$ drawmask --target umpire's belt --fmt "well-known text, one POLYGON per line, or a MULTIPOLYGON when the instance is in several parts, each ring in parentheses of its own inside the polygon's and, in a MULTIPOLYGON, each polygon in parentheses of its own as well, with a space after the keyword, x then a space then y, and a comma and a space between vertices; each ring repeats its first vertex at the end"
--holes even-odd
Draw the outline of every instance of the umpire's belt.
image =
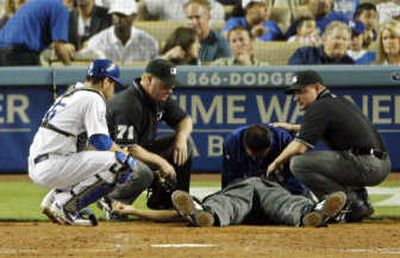
POLYGON ((387 158, 387 152, 382 151, 377 149, 371 148, 353 148, 349 150, 355 155, 372 155, 376 157, 377 158, 382 160, 387 158))
POLYGON ((33 159, 33 161, 35 165, 39 163, 48 159, 49 159, 49 154, 47 153, 45 154, 43 154, 39 155, 33 159))

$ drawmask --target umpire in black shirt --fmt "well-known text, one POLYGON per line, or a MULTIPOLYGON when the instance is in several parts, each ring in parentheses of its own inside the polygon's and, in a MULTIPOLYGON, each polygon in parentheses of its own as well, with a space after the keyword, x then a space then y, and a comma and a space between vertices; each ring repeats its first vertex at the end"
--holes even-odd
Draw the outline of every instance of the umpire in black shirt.
POLYGON ((171 96, 173 89, 177 84, 176 77, 176 67, 171 63, 162 59, 153 59, 148 64, 142 77, 134 80, 133 85, 115 96, 109 103, 107 111, 107 121, 112 136, 117 144, 128 147, 131 153, 138 161, 138 170, 128 182, 119 187, 109 195, 111 199, 130 204, 138 197, 140 193, 150 186, 152 192, 147 203, 148 207, 154 209, 167 209, 172 207, 170 195, 173 190, 177 189, 189 191, 190 176, 191 172, 192 148, 189 140, 193 126, 191 117, 179 107, 177 102, 171 96), (160 138, 156 138, 157 128, 162 120, 175 130, 175 134, 168 135, 160 138))
POLYGON ((289 130, 298 132, 294 141, 291 142, 267 169, 267 174, 278 173, 283 164, 290 160, 290 166, 291 172, 316 194, 320 198, 324 195, 337 191, 345 191, 349 200, 349 211, 345 219, 350 222, 355 221, 360 221, 373 213, 372 207, 368 200, 366 186, 372 186, 381 183, 391 171, 391 162, 388 156, 382 139, 370 121, 366 118, 358 107, 347 99, 333 95, 324 85, 320 76, 316 71, 308 70, 295 73, 293 77, 293 84, 287 89, 287 94, 294 94, 294 99, 301 109, 305 110, 302 125, 282 123, 275 124, 289 130), (319 140, 323 140, 331 150, 327 151, 315 151, 306 153, 308 149, 312 149, 319 140))

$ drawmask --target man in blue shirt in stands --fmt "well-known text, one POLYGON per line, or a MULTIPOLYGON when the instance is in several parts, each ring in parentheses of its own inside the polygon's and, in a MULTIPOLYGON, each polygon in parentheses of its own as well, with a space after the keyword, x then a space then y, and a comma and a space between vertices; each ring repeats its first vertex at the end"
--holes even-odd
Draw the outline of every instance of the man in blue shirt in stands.
MULTIPOLYGON (((269 125, 254 125, 240 127, 236 129, 226 137, 224 141, 223 154, 222 181, 222 189, 233 183, 246 178, 265 176, 265 171, 268 166, 294 138, 290 133, 283 129, 269 125)), ((279 178, 275 178, 281 185, 294 194, 307 194, 307 188, 289 172, 289 166, 286 166, 279 178)))
POLYGON ((71 62, 75 49, 72 44, 68 44, 68 27, 69 17, 66 5, 66 0, 30 0, 19 9, 0 31, 0 66, 40 65, 40 60, 39 55, 42 50, 48 47, 52 43, 54 43, 54 48, 57 56, 65 65, 71 62))
POLYGON ((355 64, 354 60, 349 56, 347 55, 347 51, 350 45, 351 36, 351 32, 350 27, 343 23, 335 21, 330 24, 327 28, 323 35, 322 40, 322 46, 314 47, 316 46, 310 46, 302 47, 296 50, 289 60, 289 65, 306 65, 341 64, 355 64))
POLYGON ((242 7, 245 12, 245 17, 233 17, 228 20, 225 24, 222 31, 226 37, 228 32, 236 27, 240 26, 245 28, 251 32, 252 36, 256 38, 261 41, 276 41, 282 39, 283 35, 277 23, 269 19, 270 13, 271 4, 269 0, 242 0, 242 7))

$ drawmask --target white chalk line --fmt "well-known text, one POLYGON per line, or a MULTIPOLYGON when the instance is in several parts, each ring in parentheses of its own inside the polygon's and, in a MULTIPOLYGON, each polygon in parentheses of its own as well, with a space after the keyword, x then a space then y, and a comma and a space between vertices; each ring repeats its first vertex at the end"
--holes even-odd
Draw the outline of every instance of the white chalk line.
POLYGON ((151 244, 151 247, 156 248, 209 248, 216 247, 219 245, 211 244, 204 244, 188 243, 185 243, 181 244, 151 244))
POLYGON ((0 254, 14 254, 31 253, 36 253, 39 251, 31 249, 26 249, 10 248, 0 248, 0 254))
POLYGON ((358 248, 356 249, 341 249, 342 252, 359 253, 371 253, 388 254, 400 254, 400 248, 362 248, 358 248))

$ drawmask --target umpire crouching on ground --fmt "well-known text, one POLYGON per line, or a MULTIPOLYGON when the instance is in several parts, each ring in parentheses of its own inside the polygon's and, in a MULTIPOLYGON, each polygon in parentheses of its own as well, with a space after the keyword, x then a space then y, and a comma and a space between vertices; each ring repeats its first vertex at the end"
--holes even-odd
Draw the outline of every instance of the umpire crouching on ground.
POLYGON ((107 121, 112 136, 117 144, 128 147, 132 155, 138 159, 138 171, 128 182, 122 185, 109 195, 110 199, 130 204, 149 186, 152 191, 147 203, 148 207, 154 209, 166 209, 172 207, 170 196, 173 190, 178 189, 189 191, 191 169, 192 149, 189 139, 193 126, 191 117, 181 109, 176 101, 171 98, 174 87, 178 84, 176 80, 176 67, 171 63, 162 59, 153 59, 148 64, 142 77, 135 79, 132 86, 118 94, 110 101, 107 112, 107 121), (175 130, 175 134, 156 138, 158 124, 163 121, 175 130))
POLYGON ((373 213, 372 207, 368 200, 368 196, 365 186, 372 186, 381 183, 391 171, 391 162, 388 156, 383 142, 380 136, 369 120, 365 117, 359 108, 347 99, 333 95, 324 85, 320 76, 316 71, 309 70, 295 73, 293 77, 293 84, 287 89, 287 94, 294 94, 294 99, 301 109, 305 110, 302 125, 295 125, 284 123, 278 123, 288 130, 299 132, 296 137, 271 164, 267 170, 267 174, 278 173, 280 168, 290 159, 290 166, 291 172, 316 194, 320 198, 324 195, 337 191, 345 191, 350 201, 349 206, 350 212, 346 216, 347 221, 360 221, 373 213), (321 138, 331 150, 327 151, 317 151, 306 153, 308 149, 312 149, 321 138))

